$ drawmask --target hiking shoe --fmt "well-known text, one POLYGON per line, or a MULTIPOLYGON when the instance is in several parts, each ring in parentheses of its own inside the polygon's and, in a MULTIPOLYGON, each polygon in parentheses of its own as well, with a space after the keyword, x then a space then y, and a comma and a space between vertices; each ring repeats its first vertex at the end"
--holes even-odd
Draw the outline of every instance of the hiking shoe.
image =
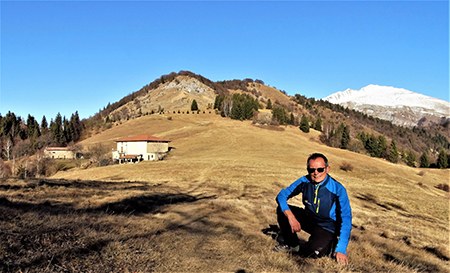
POLYGON ((300 248, 299 245, 293 247, 286 245, 278 245, 273 248, 273 251, 277 252, 288 253, 295 253, 299 252, 300 248))

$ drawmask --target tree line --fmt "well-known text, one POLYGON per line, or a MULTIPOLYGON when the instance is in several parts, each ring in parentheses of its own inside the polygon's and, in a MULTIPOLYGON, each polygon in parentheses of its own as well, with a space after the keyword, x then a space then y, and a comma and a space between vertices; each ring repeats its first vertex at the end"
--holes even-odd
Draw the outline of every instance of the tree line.
POLYGON ((224 95, 217 95, 215 99, 214 105, 214 109, 217 109, 220 113, 222 117, 230 117, 231 119, 242 120, 249 120, 253 119, 254 112, 263 107, 256 98, 254 98, 247 94, 241 94, 237 93, 232 96, 224 95))
MULTIPOLYGON (((294 100, 309 110, 310 115, 302 114, 300 121, 295 117, 293 112, 281 106, 273 106, 271 99, 267 100, 266 109, 271 109, 273 125, 291 125, 298 126, 303 132, 308 133, 311 128, 322 132, 321 141, 326 145, 361 153, 366 153, 373 157, 383 158, 394 163, 401 161, 412 167, 433 168, 450 168, 450 156, 448 152, 450 145, 447 137, 440 133, 440 128, 421 128, 415 127, 411 129, 395 125, 388 121, 378 119, 350 109, 321 100, 317 101, 313 98, 309 99, 303 96, 295 95, 294 100), (337 126, 334 121, 323 121, 321 113, 325 107, 333 112, 342 113, 343 119, 353 120, 353 126, 347 125, 344 121, 337 126), (363 128, 361 123, 375 131, 377 135, 361 130, 352 138, 352 131, 363 128), (391 140, 389 144, 387 136, 379 131, 386 133, 391 140), (430 151, 434 152, 434 157, 430 156, 430 151), (396 144, 400 139, 401 145, 396 144)), ((217 95, 214 104, 214 108, 219 110, 222 116, 241 120, 255 118, 254 112, 262 108, 261 105, 251 108, 252 103, 259 104, 257 100, 246 94, 236 94, 231 97, 224 95, 217 95), (242 108, 243 104, 248 106, 242 108), (242 103, 247 100, 247 104, 242 103)), ((440 127, 448 128, 448 121, 440 127)))
POLYGON ((35 118, 29 114, 26 121, 9 111, 4 118, 0 113, 0 159, 9 161, 13 157, 18 158, 29 155, 33 155, 38 151, 46 147, 64 147, 69 144, 78 142, 81 138, 84 128, 84 126, 79 117, 78 112, 73 113, 70 119, 66 119, 66 116, 62 117, 60 113, 57 114, 54 120, 52 118, 49 124, 45 116, 43 116, 40 125, 35 118))

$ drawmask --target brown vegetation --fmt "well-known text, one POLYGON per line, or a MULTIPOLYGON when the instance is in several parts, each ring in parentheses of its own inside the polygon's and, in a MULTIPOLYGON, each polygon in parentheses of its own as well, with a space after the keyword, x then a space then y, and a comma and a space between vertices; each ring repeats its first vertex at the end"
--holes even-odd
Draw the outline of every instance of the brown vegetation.
POLYGON ((354 168, 352 164, 348 162, 345 161, 341 163, 340 168, 341 170, 346 171, 353 171, 354 168))
POLYGON ((438 185, 435 187, 444 191, 449 192, 449 185, 447 184, 442 184, 442 183, 438 185))
MULTIPOLYGON (((248 272, 446 272, 449 267, 449 220, 448 193, 434 187, 437 182, 448 181, 449 170, 429 169, 425 176, 418 176, 409 166, 389 163, 384 160, 325 146, 311 139, 318 139, 320 133, 313 130, 308 134, 302 133, 297 127, 285 126, 283 131, 268 130, 252 125, 251 121, 235 121, 215 115, 172 115, 172 121, 162 114, 130 120, 83 141, 85 147, 98 143, 114 149, 114 139, 132 134, 147 134, 170 139, 173 149, 164 161, 117 165, 87 169, 77 168, 59 172, 49 180, 0 179, 0 271, 8 272, 248 272), (347 188, 352 207, 353 219, 352 237, 348 248, 350 265, 338 266, 331 258, 305 259, 280 253, 274 253, 271 249, 277 244, 274 232, 269 232, 276 225, 275 208, 275 196, 282 187, 286 187, 305 172, 306 157, 313 152, 323 152, 329 157, 331 169, 330 174, 347 188), (339 167, 345 162, 355 167, 350 173, 339 167)), ((302 205, 300 201, 292 200, 292 204, 302 205)), ((305 233, 300 233, 301 239, 307 239, 305 233)))

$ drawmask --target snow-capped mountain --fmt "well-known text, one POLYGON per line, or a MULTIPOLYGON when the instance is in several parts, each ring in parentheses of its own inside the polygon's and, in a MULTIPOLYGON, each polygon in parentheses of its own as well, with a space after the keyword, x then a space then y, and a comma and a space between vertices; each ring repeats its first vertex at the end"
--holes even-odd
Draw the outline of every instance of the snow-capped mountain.
POLYGON ((428 125, 432 123, 441 123, 450 117, 450 102, 427 96, 404 89, 392 87, 373 85, 369 85, 359 90, 346 89, 348 90, 335 93, 323 99, 332 103, 347 107, 378 118, 390 121, 395 124, 405 126, 428 125))

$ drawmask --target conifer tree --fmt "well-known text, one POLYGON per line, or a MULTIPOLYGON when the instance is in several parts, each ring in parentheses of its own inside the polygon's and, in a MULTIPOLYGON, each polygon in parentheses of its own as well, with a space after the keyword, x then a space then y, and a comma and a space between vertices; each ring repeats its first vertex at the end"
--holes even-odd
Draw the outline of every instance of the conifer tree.
POLYGON ((294 125, 295 121, 295 118, 292 112, 291 111, 289 122, 290 125, 294 125))
POLYGON ((338 131, 342 132, 341 135, 341 144, 340 148, 343 149, 348 149, 350 141, 350 134, 349 127, 343 123, 342 123, 339 128, 338 131))
POLYGON ((420 167, 423 168, 428 168, 430 165, 430 161, 427 153, 426 151, 424 152, 423 153, 420 158, 420 167))
POLYGON ((73 113, 70 120, 70 125, 72 128, 73 132, 72 141, 77 142, 80 140, 83 129, 83 125, 80 120, 79 118, 78 111, 76 111, 74 115, 73 113))
POLYGON ((218 95, 215 97, 214 108, 212 109, 219 109, 217 110, 222 111, 221 106, 222 108, 222 104, 225 99, 225 96, 223 95, 218 95))
POLYGON ((411 167, 415 167, 415 165, 416 157, 414 152, 410 150, 410 152, 409 150, 406 156, 406 164, 411 167))
POLYGON ((54 122, 53 119, 50 124, 50 130, 56 143, 61 146, 63 145, 64 141, 64 132, 63 127, 61 113, 60 115, 59 111, 56 117, 54 122))
POLYGON ((63 118, 63 129, 65 141, 66 142, 68 143, 72 141, 73 133, 73 131, 68 120, 67 120, 65 116, 63 118))
POLYGON ((28 138, 32 140, 33 143, 34 137, 39 137, 40 135, 39 125, 35 119, 34 117, 29 114, 28 113, 27 124, 27 134, 28 138))
POLYGON ((48 131, 48 125, 45 115, 44 115, 41 122, 41 133, 44 134, 48 131))
POLYGON ((372 134, 370 134, 367 139, 367 141, 365 147, 368 153, 373 157, 377 157, 379 150, 379 146, 378 139, 372 134))
POLYGON ((393 163, 397 163, 398 161, 398 151, 395 139, 394 138, 391 142, 389 152, 389 161, 393 163))
POLYGON ((273 106, 272 105, 271 99, 268 99, 266 109, 272 109, 273 106))
POLYGON ((198 106, 196 100, 194 99, 191 104, 191 111, 197 111, 198 110, 198 106))
POLYGON ((322 131, 322 127, 323 123, 321 118, 320 115, 319 115, 314 125, 314 129, 318 131, 322 131))
POLYGON ((2 119, 2 123, 0 129, 0 136, 5 136, 9 135, 13 139, 17 136, 19 136, 20 130, 20 119, 16 118, 15 114, 9 111, 8 112, 4 118, 2 119))
POLYGON ((366 135, 364 131, 362 131, 357 134, 357 138, 360 139, 364 146, 365 146, 368 140, 368 135, 366 135))
POLYGON ((379 135, 378 138, 378 151, 377 157, 381 158, 385 158, 386 154, 387 142, 386 137, 383 135, 379 135))
POLYGON ((308 119, 304 114, 301 119, 300 127, 300 131, 301 130, 306 133, 309 133, 310 130, 309 121, 308 119))
POLYGON ((438 154, 437 164, 438 168, 443 169, 447 168, 448 166, 448 156, 444 149, 441 149, 439 155, 438 154))
POLYGON ((243 120, 244 119, 243 110, 243 106, 241 101, 234 99, 233 102, 233 106, 231 110, 231 116, 230 114, 231 119, 239 120, 243 120))
POLYGON ((272 115, 273 119, 275 119, 281 125, 283 125, 287 123, 286 111, 284 108, 278 107, 274 107, 272 110, 272 115))

